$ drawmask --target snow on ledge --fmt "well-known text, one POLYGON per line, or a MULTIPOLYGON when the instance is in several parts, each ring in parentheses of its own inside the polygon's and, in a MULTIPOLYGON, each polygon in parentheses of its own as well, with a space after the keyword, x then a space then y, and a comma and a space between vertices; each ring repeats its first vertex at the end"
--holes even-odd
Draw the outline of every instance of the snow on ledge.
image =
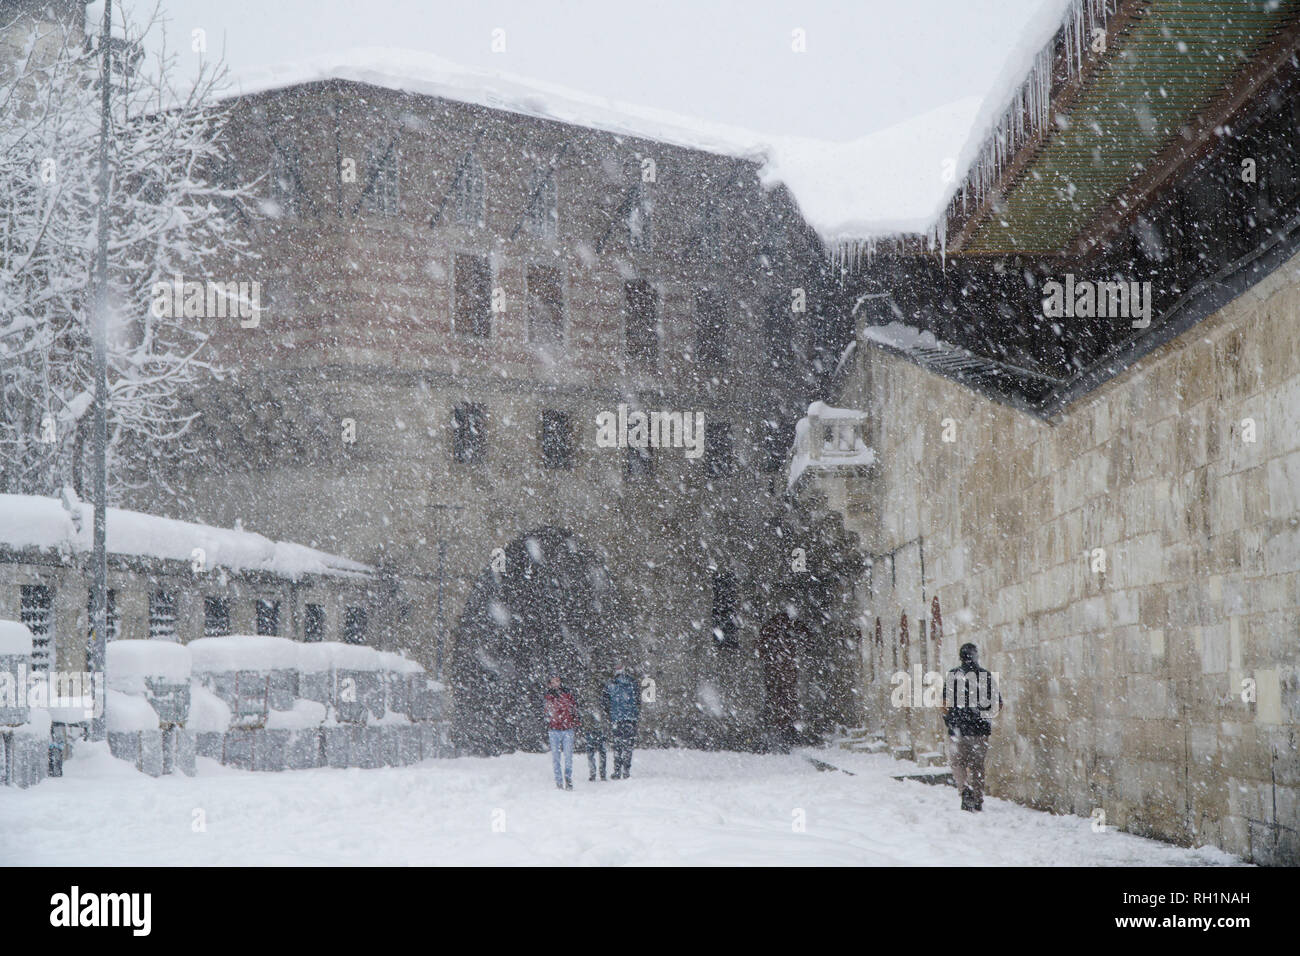
POLYGON ((29 629, 19 621, 5 620, 0 620, 0 656, 30 656, 32 648, 32 636, 29 629))
POLYGON ((985 97, 970 96, 848 142, 765 134, 648 107, 631 105, 513 74, 470 68, 438 56, 406 49, 365 47, 235 74, 222 97, 228 99, 329 80, 341 80, 449 100, 757 162, 761 181, 769 188, 785 184, 805 219, 827 245, 868 237, 929 232, 939 217, 964 170, 958 158, 971 152, 968 140, 985 97))
MULTIPOLYGON (((109 553, 191 562, 195 548, 203 550, 205 568, 223 567, 231 571, 266 571, 295 581, 308 573, 361 578, 374 572, 370 566, 298 544, 274 541, 254 532, 226 529, 116 508, 107 508, 107 545, 109 553)), ((0 494, 0 547, 55 550, 67 553, 85 553, 92 550, 93 521, 91 505, 72 500, 67 508, 59 499, 40 496, 0 494)))

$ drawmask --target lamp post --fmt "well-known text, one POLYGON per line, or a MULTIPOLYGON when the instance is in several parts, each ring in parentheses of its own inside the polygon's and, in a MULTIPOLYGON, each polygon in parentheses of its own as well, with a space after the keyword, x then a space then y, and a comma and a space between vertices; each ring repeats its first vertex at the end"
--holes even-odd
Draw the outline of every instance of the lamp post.
POLYGON ((107 329, 108 285, 107 270, 109 186, 108 143, 110 132, 111 38, 111 0, 104 0, 102 28, 99 40, 101 59, 101 122, 98 161, 97 248, 95 264, 92 327, 93 370, 95 385, 92 443, 94 509, 92 606, 91 639, 88 651, 88 668, 100 685, 102 705, 91 721, 91 740, 106 740, 107 695, 106 688, 107 589, 106 540, 107 370, 107 329))

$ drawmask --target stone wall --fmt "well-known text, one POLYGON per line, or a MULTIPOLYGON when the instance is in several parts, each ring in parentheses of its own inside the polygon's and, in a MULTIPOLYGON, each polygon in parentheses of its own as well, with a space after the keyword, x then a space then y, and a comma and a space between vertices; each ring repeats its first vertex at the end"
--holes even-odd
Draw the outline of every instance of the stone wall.
POLYGON ((890 680, 905 658, 933 669, 936 646, 930 611, 937 595, 943 614, 941 670, 955 665, 958 645, 974 640, 987 667, 999 673, 1007 706, 998 720, 989 760, 991 793, 1039 808, 1088 816, 1104 811, 1106 824, 1183 844, 1213 844, 1261 863, 1300 862, 1300 444, 1300 259, 1293 260, 1217 313, 1069 408, 1053 425, 990 402, 901 358, 861 345, 837 403, 871 412, 870 442, 879 455, 875 474, 858 482, 823 478, 821 484, 876 561, 859 593, 865 619, 863 716, 899 743, 937 746, 941 724, 932 708, 899 712, 889 704, 890 680), (899 647, 900 617, 910 616, 909 647, 899 647), (883 634, 878 649, 870 639, 877 617, 883 634))

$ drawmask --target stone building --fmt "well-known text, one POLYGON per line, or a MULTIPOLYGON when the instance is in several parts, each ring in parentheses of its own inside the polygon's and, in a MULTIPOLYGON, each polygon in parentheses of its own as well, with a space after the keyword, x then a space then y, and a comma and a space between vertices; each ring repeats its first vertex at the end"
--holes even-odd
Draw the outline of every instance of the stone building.
POLYGON ((863 627, 862 722, 900 753, 938 750, 943 729, 935 708, 890 700, 902 678, 953 667, 960 644, 973 640, 1000 681, 1007 705, 995 722, 988 776, 994 795, 1187 845, 1214 844, 1258 862, 1294 864, 1300 857, 1300 245, 1295 226, 1300 208, 1300 104, 1296 4, 1242 4, 1232 32, 1179 3, 1074 3, 947 212, 943 260, 906 239, 872 257, 846 254, 845 303, 882 291, 858 315, 857 341, 835 389, 836 404, 868 413, 863 436, 876 455, 869 471, 823 468, 800 477, 797 491, 823 495, 860 537, 871 566, 857 588, 863 627), (1124 290, 1148 309, 1106 312, 1124 290), (1068 314, 1053 311, 1064 288, 1078 290, 1068 314), (1097 29, 1107 38, 1100 51, 1078 44, 1097 29), (1193 61, 1198 83, 1169 78, 1176 61, 1182 78, 1193 61))
POLYGON ((487 748, 534 744, 538 689, 546 670, 558 668, 585 693, 621 657, 646 683, 646 738, 744 743, 764 730, 758 630, 775 605, 758 552, 766 527, 786 511, 780 468, 791 428, 815 383, 814 361, 831 347, 824 252, 783 189, 765 190, 750 159, 678 145, 659 127, 639 136, 616 124, 581 126, 553 119, 530 98, 496 99, 435 71, 340 62, 317 73, 284 76, 235 98, 228 130, 232 180, 263 180, 266 201, 244 221, 256 259, 186 280, 260 283, 258 318, 206 318, 219 362, 235 374, 196 396, 205 450, 182 464, 170 484, 185 491, 171 506, 222 524, 237 519, 374 565, 385 597, 376 640, 407 649, 435 673, 449 667, 465 744, 487 748), (696 447, 600 447, 596 417, 640 412, 671 412, 688 425, 703 416, 696 447))

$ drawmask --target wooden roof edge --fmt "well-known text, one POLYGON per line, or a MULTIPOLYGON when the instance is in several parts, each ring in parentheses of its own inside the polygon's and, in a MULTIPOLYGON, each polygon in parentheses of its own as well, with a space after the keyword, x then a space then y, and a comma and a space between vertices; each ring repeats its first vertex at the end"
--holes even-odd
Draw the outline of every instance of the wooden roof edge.
POLYGON ((1300 9, 1296 9, 1294 17, 1235 78, 1230 85, 1184 126, 1195 131, 1192 137, 1177 136, 1133 179, 1103 206, 1099 213, 1080 230, 1076 237, 1064 251, 1064 258, 1079 260, 1090 257, 1103 247, 1103 240, 1129 224, 1156 199, 1161 190, 1177 175, 1210 152, 1220 140, 1215 131, 1229 125, 1248 108, 1257 93, 1276 78, 1300 51, 1300 9))
MULTIPOLYGON (((1024 99, 1024 93, 1035 80, 1032 74, 1026 77, 994 130, 989 133, 978 157, 946 208, 944 228, 948 233, 946 245, 949 254, 959 254, 964 244, 991 214, 1001 200, 1019 181, 1055 130, 1054 115, 1070 109, 1104 63, 1117 56, 1124 46, 1120 40, 1149 9, 1153 0, 1115 0, 1115 12, 1105 16, 1106 45, 1103 51, 1083 58, 1080 69, 1071 68, 1066 32, 1072 27, 1072 18, 1067 15, 1044 49, 1053 51, 1047 122, 1035 128, 1031 121, 1029 134, 1014 150, 1009 161, 997 171, 995 183, 981 196, 966 201, 962 194, 975 195, 977 168, 983 155, 990 149, 992 141, 1007 124, 1024 99)), ((1085 0, 1075 0, 1080 3, 1079 16, 1091 9, 1085 0)), ((1085 16, 1084 37, 1091 36, 1090 22, 1085 16)), ((1085 42, 1084 51, 1092 48, 1085 42)))

